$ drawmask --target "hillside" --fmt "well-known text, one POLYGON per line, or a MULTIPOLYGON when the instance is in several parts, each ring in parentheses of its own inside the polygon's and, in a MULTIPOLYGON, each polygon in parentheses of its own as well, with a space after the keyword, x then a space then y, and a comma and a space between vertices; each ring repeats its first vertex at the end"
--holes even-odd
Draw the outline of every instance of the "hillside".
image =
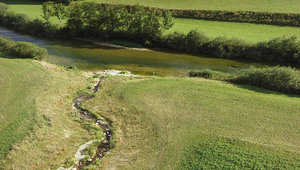
POLYGON ((106 81, 98 95, 90 103, 86 103, 86 107, 99 111, 105 116, 112 120, 114 125, 117 130, 116 149, 103 164, 111 168, 124 169, 185 169, 189 167, 193 169, 199 169, 202 163, 209 169, 221 168, 221 166, 230 166, 238 169, 249 168, 271 168, 280 167, 299 168, 299 133, 300 127, 297 121, 300 115, 299 96, 282 94, 253 87, 195 78, 152 78, 140 79, 112 78, 106 81), (208 154, 205 158, 198 153, 208 154), (209 149, 203 146, 210 146, 209 149))

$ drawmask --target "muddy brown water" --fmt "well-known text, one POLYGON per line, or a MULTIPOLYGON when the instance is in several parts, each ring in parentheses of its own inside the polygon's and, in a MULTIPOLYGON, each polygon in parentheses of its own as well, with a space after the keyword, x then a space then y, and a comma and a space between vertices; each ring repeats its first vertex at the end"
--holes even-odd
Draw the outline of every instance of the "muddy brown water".
POLYGON ((49 57, 44 59, 55 64, 68 66, 75 65, 80 69, 90 71, 103 70, 107 69, 128 70, 136 74, 145 75, 172 76, 186 76, 190 70, 196 70, 206 68, 226 72, 233 72, 238 69, 251 67, 251 65, 256 67, 273 66, 278 64, 300 68, 299 65, 295 65, 292 63, 281 63, 259 62, 248 60, 234 60, 219 58, 213 58, 207 55, 202 54, 196 55, 177 52, 165 49, 152 49, 152 51, 142 51, 127 49, 121 49, 111 48, 93 44, 94 43, 77 40, 61 40, 20 34, 0 26, 0 35, 8 39, 31 42, 41 47, 46 48, 49 52, 49 57))

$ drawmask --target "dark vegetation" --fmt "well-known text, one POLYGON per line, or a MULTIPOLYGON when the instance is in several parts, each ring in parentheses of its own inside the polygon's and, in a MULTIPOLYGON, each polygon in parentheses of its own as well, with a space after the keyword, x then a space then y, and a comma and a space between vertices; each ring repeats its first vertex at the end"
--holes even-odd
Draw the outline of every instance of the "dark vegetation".
MULTIPOLYGON (((225 21, 240 22, 259 23, 264 24, 281 25, 296 26, 300 26, 300 14, 296 13, 287 13, 265 12, 243 11, 237 11, 215 10, 195 10, 173 9, 169 9, 174 17, 183 18, 190 18, 197 19, 212 20, 225 21)), ((166 9, 156 8, 155 7, 156 13, 156 15, 161 16, 162 12, 166 9)), ((146 7, 146 9, 155 9, 150 7, 146 7)))
POLYGON ((234 73, 224 73, 207 69, 196 71, 191 71, 189 74, 190 77, 203 77, 209 79, 220 80, 227 81, 239 84, 245 84, 262 88, 270 90, 276 91, 293 94, 300 94, 300 72, 290 67, 281 67, 277 66, 275 67, 257 68, 251 67, 247 69, 243 69, 239 70, 234 73))
POLYGON ((18 58, 27 58, 41 60, 47 56, 48 55, 48 51, 47 50, 36 45, 32 43, 26 42, 16 41, 8 40, 2 37, 0 37, 0 52, 2 52, 6 54, 12 55, 18 58))

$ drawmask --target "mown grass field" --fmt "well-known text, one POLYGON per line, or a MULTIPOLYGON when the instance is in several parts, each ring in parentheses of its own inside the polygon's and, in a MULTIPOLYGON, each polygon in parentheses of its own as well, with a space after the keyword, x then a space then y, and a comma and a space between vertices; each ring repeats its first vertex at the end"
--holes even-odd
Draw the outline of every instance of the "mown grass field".
POLYGON ((199 20, 191 19, 175 18, 175 22, 174 26, 170 29, 166 31, 166 34, 176 31, 187 33, 192 29, 197 29, 205 33, 209 37, 214 38, 220 36, 225 36, 229 38, 238 38, 247 41, 252 42, 267 41, 273 38, 284 36, 291 36, 295 35, 300 36, 300 31, 298 27, 280 26, 260 24, 249 23, 229 22, 217 21, 199 20))
POLYGON ((168 0, 86 0, 88 1, 92 1, 104 3, 114 3, 131 4, 133 5, 138 3, 138 4, 146 6, 150 6, 164 8, 188 9, 195 9, 218 10, 224 10, 247 11, 258 11, 279 12, 298 13, 300 12, 299 5, 300 7, 300 2, 295 0, 286 1, 276 0, 271 0, 273 1, 267 0, 226 0, 228 1, 220 0, 187 0, 189 1, 181 0, 170 1, 168 0))
POLYGON ((74 114, 71 114, 72 110, 72 100, 75 95, 76 91, 84 89, 90 86, 90 80, 80 74, 80 73, 68 70, 62 67, 43 62, 38 62, 26 59, 15 59, 1 53, 0 58, 0 94, 1 98, 0 115, 0 170, 15 169, 55 169, 66 164, 70 164, 79 146, 92 139, 103 137, 101 128, 90 128, 84 129, 84 124, 74 121, 74 114))
MULTIPOLYGON (((4 58, 0 58, 0 78, 1 76, 0 85, 1 89, 0 94, 1 98, 0 99, 1 106, 0 107, 0 119, 2 123, 0 125, 0 143, 1 147, 0 152, 0 159, 3 159, 11 148, 13 144, 22 140, 26 136, 36 123, 35 118, 35 99, 45 88, 45 86, 51 79, 47 71, 43 69, 29 60, 24 60, 4 58)), ((0 57, 7 57, 7 55, 1 54, 0 57)))
POLYGON ((146 78, 146 80, 135 78, 108 78, 97 96, 86 106, 102 113, 112 121, 116 131, 116 150, 104 160, 103 165, 111 168, 124 169, 200 169, 204 164, 206 169, 221 169, 225 168, 238 169, 254 168, 271 169, 277 168, 282 169, 300 169, 299 140, 300 136, 299 132, 300 128, 298 121, 300 115, 299 96, 289 95, 278 93, 248 86, 236 85, 223 82, 194 78, 146 78))

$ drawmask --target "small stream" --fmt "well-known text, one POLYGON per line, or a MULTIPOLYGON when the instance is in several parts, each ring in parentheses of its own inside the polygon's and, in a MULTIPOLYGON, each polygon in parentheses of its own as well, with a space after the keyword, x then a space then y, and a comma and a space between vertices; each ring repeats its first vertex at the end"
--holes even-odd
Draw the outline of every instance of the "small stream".
MULTIPOLYGON (((73 101, 74 106, 76 111, 76 114, 79 113, 79 117, 82 121, 86 121, 90 123, 94 123, 99 126, 102 130, 105 137, 100 141, 100 145, 98 145, 96 152, 95 150, 95 155, 87 160, 83 160, 83 159, 76 163, 76 164, 72 167, 78 170, 84 169, 83 168, 88 166, 95 161, 100 159, 109 152, 110 148, 110 141, 112 138, 112 129, 105 121, 98 119, 89 112, 88 110, 81 107, 81 103, 85 101, 89 100, 93 98, 91 95, 85 95, 88 94, 88 91, 85 91, 75 97, 73 101)), ((92 93, 96 93, 98 90, 101 84, 105 81, 105 77, 101 76, 96 86, 92 89, 92 93)))

